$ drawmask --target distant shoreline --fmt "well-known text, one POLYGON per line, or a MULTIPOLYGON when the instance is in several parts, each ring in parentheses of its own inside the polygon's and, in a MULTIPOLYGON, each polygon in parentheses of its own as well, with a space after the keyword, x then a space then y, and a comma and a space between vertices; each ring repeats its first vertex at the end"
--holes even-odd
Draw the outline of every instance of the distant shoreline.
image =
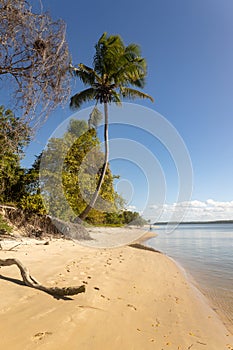
POLYGON ((152 224, 151 225, 151 226, 166 225, 182 225, 193 224, 191 225, 200 224, 198 225, 203 224, 233 224, 233 220, 218 220, 214 221, 199 221, 181 222, 159 222, 152 224))

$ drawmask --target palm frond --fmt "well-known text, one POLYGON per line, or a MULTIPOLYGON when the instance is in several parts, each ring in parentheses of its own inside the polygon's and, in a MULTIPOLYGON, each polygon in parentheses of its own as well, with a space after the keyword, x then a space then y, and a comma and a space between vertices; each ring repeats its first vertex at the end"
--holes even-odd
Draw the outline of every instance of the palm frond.
POLYGON ((78 68, 74 68, 74 74, 78 77, 79 77, 82 82, 86 85, 92 85, 96 82, 94 81, 100 81, 100 79, 97 74, 93 69, 89 67, 84 65, 85 64, 80 63, 78 66, 78 68))
POLYGON ((150 99, 153 103, 154 101, 154 99, 148 94, 142 92, 138 90, 127 87, 122 87, 120 88, 120 92, 122 96, 122 97, 132 99, 140 98, 143 99, 150 99))
POLYGON ((139 46, 140 45, 134 44, 136 43, 132 43, 130 44, 125 48, 125 52, 128 53, 132 53, 130 54, 134 57, 140 57, 141 55, 141 50, 139 46))
POLYGON ((143 88, 145 84, 145 78, 147 70, 147 67, 145 59, 140 57, 134 57, 129 53, 125 53, 119 58, 118 65, 118 69, 113 71, 113 74, 109 77, 117 84, 123 83, 125 85, 133 85, 138 87, 143 88))
POLYGON ((99 42, 95 45, 101 46, 100 45, 106 42, 107 34, 107 32, 104 32, 98 41, 99 42))
POLYGON ((78 93, 71 97, 70 103, 70 107, 74 109, 76 109, 80 108, 83 103, 89 101, 94 101, 92 100, 96 98, 96 90, 93 88, 89 88, 87 89, 82 91, 78 93))
POLYGON ((101 83, 101 77, 99 77, 97 73, 94 69, 87 66, 83 64, 79 64, 79 67, 85 72, 86 72, 95 77, 95 80, 100 83, 101 83))
POLYGON ((109 75, 110 71, 114 70, 119 57, 123 54, 124 50, 124 45, 122 40, 120 36, 118 35, 112 35, 108 37, 107 38, 107 33, 104 33, 100 39, 99 40, 95 47, 96 51, 93 62, 95 71, 102 76, 105 74, 109 75))
MULTIPOLYGON (((127 84, 133 86, 134 86, 138 88, 143 89, 145 85, 145 78, 140 79, 132 80, 131 80, 130 84, 127 84)), ((127 85, 126 83, 125 86, 127 85)))
POLYGON ((97 127, 101 121, 103 117, 103 116, 99 109, 95 106, 89 116, 88 124, 90 129, 93 125, 94 128, 98 128, 97 127))
POLYGON ((106 102, 113 102, 117 104, 121 104, 121 98, 124 97, 132 99, 139 98, 148 98, 153 102, 153 98, 147 94, 137 90, 137 88, 142 89, 145 84, 145 79, 147 72, 147 67, 146 60, 141 55, 140 47, 136 44, 132 43, 127 46, 125 46, 120 36, 118 35, 112 35, 108 36, 105 32, 95 46, 96 51, 94 57, 93 68, 80 64, 77 69, 76 74, 83 82, 86 86, 87 84, 92 88, 86 90, 87 93, 82 92, 72 97, 71 102, 71 106, 78 108, 82 103, 91 100, 92 98, 101 103, 106 102))
POLYGON ((120 94, 118 93, 114 90, 113 90, 111 94, 111 98, 112 102, 116 103, 119 107, 120 106, 122 105, 121 100, 120 94))

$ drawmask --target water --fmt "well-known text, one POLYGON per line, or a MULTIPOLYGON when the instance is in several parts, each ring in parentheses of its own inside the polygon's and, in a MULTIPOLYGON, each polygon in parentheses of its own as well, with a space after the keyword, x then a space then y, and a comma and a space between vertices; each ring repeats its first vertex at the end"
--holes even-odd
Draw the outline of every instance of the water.
POLYGON ((166 226, 158 226, 153 229, 159 235, 147 241, 147 245, 157 249, 165 253, 176 260, 191 274, 201 290, 211 301, 212 305, 220 315, 224 318, 224 322, 231 331, 233 330, 233 224, 188 224, 186 225, 180 225, 173 233, 166 233, 166 226))

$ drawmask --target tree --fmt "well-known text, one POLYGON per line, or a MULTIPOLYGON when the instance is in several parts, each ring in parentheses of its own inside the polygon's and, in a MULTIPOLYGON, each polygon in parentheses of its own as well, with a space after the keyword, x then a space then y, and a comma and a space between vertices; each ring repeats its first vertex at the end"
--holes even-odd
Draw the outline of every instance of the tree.
MULTIPOLYGON (((96 184, 100 176, 100 165, 102 164, 104 156, 100 146, 100 141, 97 136, 96 130, 93 128, 88 130, 76 139, 70 148, 65 158, 62 176, 62 181, 65 194, 68 201, 74 212, 78 215, 85 209, 85 202, 90 200, 96 184)), ((96 202, 96 209, 92 208, 89 212, 87 217, 87 221, 93 224, 99 224, 104 222, 105 218, 105 211, 116 211, 115 199, 117 195, 114 190, 113 183, 114 178, 109 167, 107 167, 105 177, 100 192, 100 194, 96 202)), ((74 122, 78 123, 81 122, 77 120, 74 122)))
MULTIPOLYGON (((66 132, 62 138, 54 138, 50 139, 47 146, 42 155, 38 156, 33 165, 25 174, 24 181, 24 192, 19 204, 24 209, 28 211, 42 214, 45 213, 45 207, 50 215, 57 218, 68 221, 72 220, 84 210, 85 204, 83 197, 89 198, 94 188, 95 182, 99 177, 99 164, 101 164, 104 157, 100 147, 100 141, 94 128, 88 129, 87 121, 71 119, 66 132), (43 197, 42 202, 41 193, 43 197)), ((106 216, 105 211, 118 211, 121 207, 120 197, 114 190, 113 183, 114 177, 108 167, 100 194, 96 203, 99 210, 92 209, 88 214, 87 221, 93 224, 104 224, 106 216)))
POLYGON ((20 167, 20 159, 23 154, 23 148, 29 141, 30 128, 18 118, 14 114, 11 110, 7 109, 7 110, 2 106, 0 106, 0 147, 1 151, 0 156, 0 202, 10 202, 14 201, 19 192, 16 188, 24 172, 20 167))
POLYGON ((51 138, 48 143, 48 144, 42 155, 40 165, 40 188, 46 208, 52 217, 53 216, 68 221, 74 218, 72 209, 75 210, 79 210, 83 205, 82 197, 80 196, 78 176, 80 166, 84 158, 89 151, 97 145, 98 141, 94 129, 88 130, 88 126, 86 122, 81 120, 71 120, 68 126, 67 131, 61 138, 51 138))
POLYGON ((39 171, 40 167, 41 153, 33 163, 32 167, 24 171, 23 179, 21 180, 19 193, 19 197, 17 202, 17 206, 18 206, 25 211, 30 213, 42 214, 46 214, 46 210, 41 196, 40 190, 39 171))
POLYGON ((79 216, 80 221, 85 219, 90 211, 94 206, 100 191, 107 169, 109 149, 108 144, 108 104, 112 102, 120 105, 122 97, 131 99, 140 98, 148 98, 153 102, 153 98, 147 94, 134 88, 129 85, 139 88, 143 88, 145 84, 146 68, 146 63, 145 59, 141 57, 140 49, 138 45, 132 44, 125 46, 119 35, 113 35, 107 36, 107 33, 104 33, 96 44, 93 64, 93 68, 87 66, 81 63, 77 68, 73 67, 74 73, 88 88, 74 95, 71 99, 70 106, 73 108, 80 108, 83 103, 89 101, 96 101, 96 105, 99 103, 104 105, 104 126, 105 156, 100 178, 91 199, 84 210, 79 216))
POLYGON ((123 213, 123 219, 125 224, 131 225, 142 226, 146 224, 147 222, 146 220, 142 218, 138 212, 130 212, 132 211, 125 210, 123 213))
POLYGON ((0 85, 6 86, 7 78, 10 80, 10 84, 14 98, 11 103, 21 108, 24 118, 30 121, 38 122, 43 117, 47 117, 52 110, 58 105, 64 102, 70 93, 70 75, 69 70, 70 60, 70 56, 65 36, 65 23, 61 20, 55 21, 46 13, 37 14, 32 12, 32 9, 27 0, 0 0, 0 30, 1 34, 0 39, 0 85), (40 109, 40 118, 37 116, 40 109))

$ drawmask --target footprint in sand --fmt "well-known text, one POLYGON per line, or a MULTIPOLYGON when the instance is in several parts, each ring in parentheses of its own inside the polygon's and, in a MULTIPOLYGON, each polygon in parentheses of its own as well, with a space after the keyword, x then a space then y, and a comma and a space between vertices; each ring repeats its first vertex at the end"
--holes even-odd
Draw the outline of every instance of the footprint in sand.
POLYGON ((102 294, 99 296, 103 298, 104 299, 108 299, 106 300, 110 301, 110 298, 107 297, 102 294))
POLYGON ((160 325, 160 320, 159 322, 158 318, 156 318, 156 323, 151 325, 153 326, 151 327, 159 327, 160 325))
POLYGON ((32 338, 32 340, 36 341, 44 339, 44 337, 54 334, 52 332, 48 332, 46 331, 44 332, 39 332, 35 334, 32 338))
POLYGON ((71 266, 70 265, 66 265, 66 266, 65 268, 67 272, 70 272, 71 266))
POLYGON ((137 309, 134 305, 130 304, 127 304, 128 307, 133 308, 136 312, 137 309))

